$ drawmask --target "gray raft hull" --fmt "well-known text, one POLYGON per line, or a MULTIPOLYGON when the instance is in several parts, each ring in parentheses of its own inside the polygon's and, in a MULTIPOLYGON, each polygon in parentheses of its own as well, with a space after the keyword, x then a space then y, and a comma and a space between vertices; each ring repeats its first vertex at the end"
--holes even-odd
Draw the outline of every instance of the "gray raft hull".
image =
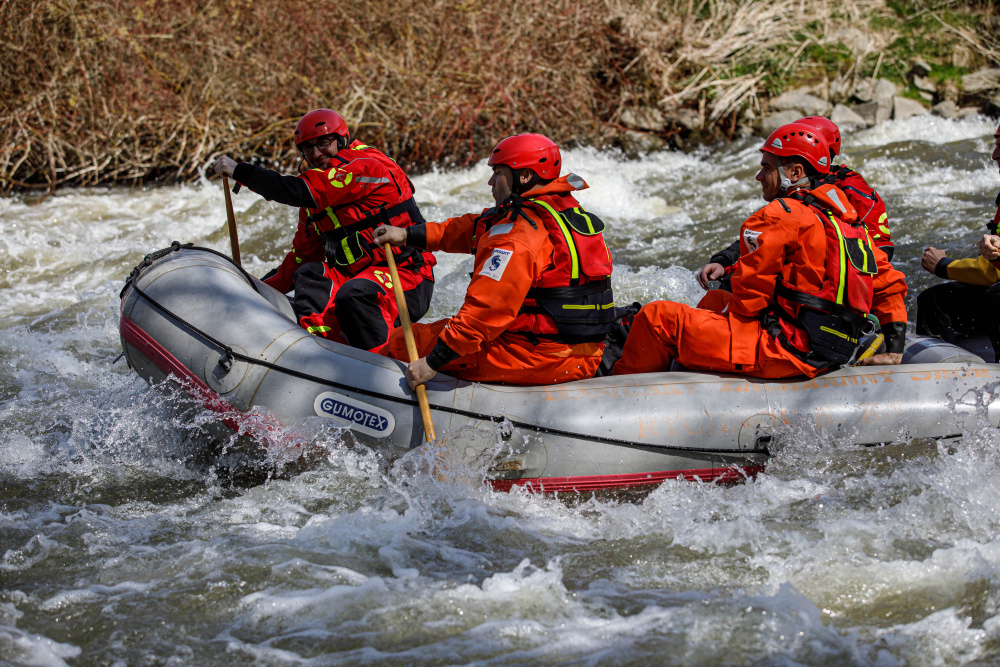
MULTIPOLYGON (((488 451, 493 458, 488 479, 496 489, 529 484, 535 491, 582 490, 650 485, 678 476, 708 480, 735 480, 763 469, 770 440, 796 426, 821 429, 832 437, 867 444, 956 436, 973 426, 976 412, 961 401, 1000 379, 1000 367, 956 347, 926 338, 910 343, 904 366, 842 369, 812 380, 772 382, 742 377, 678 372, 591 379, 544 387, 515 387, 466 382, 440 374, 427 387, 435 429, 447 448, 448 434, 466 428, 482 429, 484 438, 461 437, 460 456, 473 459, 488 451)), ((346 425, 374 446, 401 453, 423 443, 423 429, 415 398, 405 384, 403 363, 310 335, 298 326, 285 296, 243 273, 224 257, 195 249, 181 249, 154 261, 124 291, 121 308, 121 337, 128 364, 148 382, 176 381, 219 413, 222 422, 254 439, 254 428, 292 428, 318 416, 346 425), (236 360, 226 372, 222 349, 212 339, 247 357, 274 367, 236 360), (239 417, 253 411, 249 426, 239 417)), ((989 405, 988 420, 997 425, 996 406, 989 405)))

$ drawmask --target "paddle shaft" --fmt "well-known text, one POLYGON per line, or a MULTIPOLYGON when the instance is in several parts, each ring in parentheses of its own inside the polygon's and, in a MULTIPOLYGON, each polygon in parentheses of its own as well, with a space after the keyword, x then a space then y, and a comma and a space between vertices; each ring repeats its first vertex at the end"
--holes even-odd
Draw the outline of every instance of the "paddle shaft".
POLYGON ((228 182, 227 176, 223 175, 222 179, 225 198, 228 222, 228 227, 231 244, 232 256, 235 263, 239 266, 241 266, 238 237, 236 223, 228 182))
MULTIPOLYGON (((394 294, 398 309, 400 321, 403 329, 404 337, 410 362, 417 361, 419 357, 409 317, 407 305, 400 281, 396 265, 390 244, 386 243, 383 247, 390 272, 394 294)), ((417 395, 425 431, 426 442, 434 442, 436 438, 425 387, 422 383, 416 387, 415 391, 417 395)))

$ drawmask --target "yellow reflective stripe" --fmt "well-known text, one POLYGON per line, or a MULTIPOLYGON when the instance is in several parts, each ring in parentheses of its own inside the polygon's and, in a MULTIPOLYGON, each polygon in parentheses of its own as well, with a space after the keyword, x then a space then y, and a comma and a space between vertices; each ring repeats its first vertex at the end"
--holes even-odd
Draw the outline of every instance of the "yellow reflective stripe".
POLYGON ((319 333, 324 333, 330 331, 332 327, 322 326, 313 326, 307 328, 307 332, 312 334, 319 333))
POLYGON ((325 208, 327 214, 333 223, 335 229, 340 228, 341 224, 338 217, 335 213, 332 206, 325 208))
POLYGON ((846 281, 846 241, 838 225, 834 220, 832 215, 828 215, 830 221, 839 239, 840 271, 839 282, 837 292, 836 302, 839 306, 843 304, 843 300, 846 281))
POLYGON ((564 236, 570 252, 571 258, 571 279, 575 280, 579 278, 579 260, 577 251, 570 232, 563 221, 562 216, 548 204, 539 200, 531 199, 530 201, 541 206, 549 212, 557 223, 564 236))
POLYGON ((341 245, 344 251, 347 262, 349 265, 354 263, 357 261, 350 249, 348 242, 348 237, 341 240, 341 245))
POLYGON ((856 344, 857 340, 841 332, 835 330, 831 328, 824 326, 820 326, 821 330, 831 334, 833 334, 844 339, 848 340, 848 341, 856 344))
POLYGON ((614 302, 606 304, 594 304, 588 305, 566 304, 560 306, 564 309, 577 310, 593 310, 613 308, 615 306, 614 302))
POLYGON ((579 207, 572 209, 579 215, 584 218, 587 224, 589 232, 592 234, 597 234, 593 226, 592 221, 589 215, 579 207))
POLYGON ((372 146, 363 144, 358 144, 360 145, 351 148, 351 150, 357 150, 368 149, 372 148, 372 146))
POLYGON ((857 239, 858 246, 862 253, 864 258, 864 261, 862 271, 865 273, 869 273, 871 272, 868 267, 868 253, 866 248, 865 243, 862 239, 857 239))

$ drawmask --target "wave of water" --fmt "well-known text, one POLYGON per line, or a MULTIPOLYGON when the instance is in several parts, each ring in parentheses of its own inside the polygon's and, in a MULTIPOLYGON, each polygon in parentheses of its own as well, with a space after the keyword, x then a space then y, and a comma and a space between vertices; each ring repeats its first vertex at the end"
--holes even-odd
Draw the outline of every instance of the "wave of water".
MULTIPOLYGON (((955 441, 856 449, 815 432, 794 433, 755 481, 728 488, 672 480, 644 497, 550 497, 495 493, 480 485, 486 464, 454 469, 443 481, 423 448, 391 462, 339 430, 317 425, 307 439, 313 462, 302 471, 247 488, 231 487, 218 469, 196 463, 213 420, 171 392, 148 387, 118 364, 117 295, 124 277, 145 253, 180 239, 228 252, 223 199, 216 183, 137 191, 88 189, 60 192, 42 201, 0 199, 0 660, 15 664, 511 664, 962 664, 1000 661, 1000 503, 993 488, 1000 471, 1000 432, 984 423, 955 441)), ((761 204, 755 182, 758 139, 711 151, 651 154, 640 160, 590 149, 567 150, 563 162, 592 185, 580 200, 609 223, 619 301, 671 298, 693 303, 701 295, 692 271, 734 238, 740 221, 761 204)), ((956 122, 924 116, 845 136, 845 161, 863 172, 888 201, 899 266, 910 278, 911 296, 937 280, 918 269, 921 249, 933 243, 955 255, 972 252, 999 183, 989 156, 995 122, 975 117, 956 122)), ((295 225, 294 212, 244 192, 235 198, 245 267, 261 275, 281 258, 295 225)), ((418 200, 429 220, 490 206, 485 164, 466 170, 417 175, 418 200)), ((431 317, 453 314, 461 302, 471 259, 442 254, 431 317)), ((489 434, 449 433, 452 443, 489 434)))

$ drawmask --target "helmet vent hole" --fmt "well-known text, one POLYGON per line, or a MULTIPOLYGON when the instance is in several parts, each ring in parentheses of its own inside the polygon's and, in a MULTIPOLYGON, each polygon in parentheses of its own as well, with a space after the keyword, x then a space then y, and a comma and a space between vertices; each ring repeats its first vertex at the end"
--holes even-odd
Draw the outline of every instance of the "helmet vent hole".
POLYGON ((546 162, 547 158, 543 157, 538 160, 539 163, 543 163, 546 162))

